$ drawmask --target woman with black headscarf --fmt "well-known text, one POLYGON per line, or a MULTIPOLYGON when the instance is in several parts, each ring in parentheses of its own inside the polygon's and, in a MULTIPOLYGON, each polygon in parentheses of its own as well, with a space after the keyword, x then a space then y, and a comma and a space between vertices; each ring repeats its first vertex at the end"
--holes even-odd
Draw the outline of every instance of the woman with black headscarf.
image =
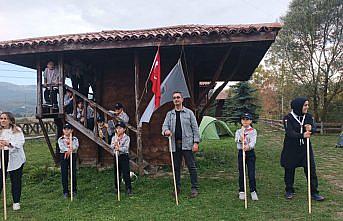
MULTIPOLYGON (((312 115, 308 113, 309 105, 308 98, 300 97, 295 99, 291 102, 291 106, 292 110, 289 114, 285 116, 283 120, 285 129, 285 136, 283 149, 281 155, 281 165, 285 170, 284 180, 286 187, 286 193, 285 195, 287 199, 293 199, 295 192, 293 187, 294 181, 295 169, 298 167, 303 167, 306 177, 307 175, 307 161, 306 138, 310 138, 315 131, 315 126, 314 121, 312 115)), ((310 173, 311 195, 313 200, 320 201, 324 200, 324 197, 319 195, 318 189, 318 180, 316 174, 315 164, 313 152, 312 147, 310 142, 310 173)))

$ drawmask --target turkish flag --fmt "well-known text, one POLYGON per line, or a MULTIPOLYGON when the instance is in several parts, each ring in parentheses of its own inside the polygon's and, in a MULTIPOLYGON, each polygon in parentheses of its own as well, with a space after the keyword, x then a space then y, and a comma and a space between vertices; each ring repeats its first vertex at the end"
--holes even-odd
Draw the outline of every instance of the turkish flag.
POLYGON ((160 87, 160 77, 161 73, 160 68, 160 55, 159 46, 158 49, 154 59, 153 65, 151 69, 150 76, 149 80, 150 79, 152 83, 152 91, 155 95, 155 109, 157 109, 160 105, 161 92, 160 87))

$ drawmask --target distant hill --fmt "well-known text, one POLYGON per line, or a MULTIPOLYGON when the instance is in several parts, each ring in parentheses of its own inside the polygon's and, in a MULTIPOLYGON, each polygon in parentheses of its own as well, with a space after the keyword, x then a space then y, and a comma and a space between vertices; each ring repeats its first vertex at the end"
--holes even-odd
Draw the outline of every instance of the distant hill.
POLYGON ((0 111, 9 111, 13 113, 17 116, 31 116, 35 115, 36 101, 36 85, 17 85, 5 82, 0 82, 0 111))

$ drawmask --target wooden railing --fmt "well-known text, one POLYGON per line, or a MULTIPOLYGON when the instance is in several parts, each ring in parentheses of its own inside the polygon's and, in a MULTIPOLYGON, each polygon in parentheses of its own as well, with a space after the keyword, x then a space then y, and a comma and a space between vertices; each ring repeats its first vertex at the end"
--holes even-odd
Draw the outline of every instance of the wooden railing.
MULTIPOLYGON (((101 115, 102 116, 104 117, 104 122, 108 123, 107 122, 112 119, 115 123, 121 120, 120 119, 112 113, 93 101, 88 99, 88 98, 79 92, 70 87, 66 85, 65 84, 65 88, 72 92, 73 100, 73 116, 74 120, 77 120, 77 106, 76 102, 78 99, 82 99, 83 103, 83 118, 85 119, 82 123, 86 129, 87 127, 87 113, 88 109, 87 107, 91 108, 93 112, 94 122, 94 129, 93 131, 95 136, 98 137, 98 121, 97 117, 101 115)), ((137 133, 137 129, 132 126, 128 124, 127 126, 129 130, 133 131, 133 132, 137 133)), ((104 135, 106 140, 107 143, 108 141, 108 134, 106 129, 106 134, 104 135)))
MULTIPOLYGON (((321 134, 332 133, 340 133, 343 129, 343 123, 318 122, 320 123, 316 123, 316 132, 321 134)), ((282 120, 276 120, 272 119, 260 118, 259 121, 267 124, 272 127, 280 130, 284 130, 284 128, 282 120)))
MULTIPOLYGON (((25 136, 36 136, 43 135, 43 132, 41 126, 39 122, 20 122, 22 123, 17 123, 16 125, 21 128, 25 136)), ((56 132, 56 126, 54 122, 52 121, 44 121, 44 125, 47 130, 48 133, 51 134, 55 134, 56 132)))

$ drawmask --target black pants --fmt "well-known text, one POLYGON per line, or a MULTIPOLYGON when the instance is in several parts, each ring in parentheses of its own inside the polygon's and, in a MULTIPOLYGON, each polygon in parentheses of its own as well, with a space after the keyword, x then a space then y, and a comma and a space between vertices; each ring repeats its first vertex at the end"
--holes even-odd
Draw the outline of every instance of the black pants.
MULTIPOLYGON (((284 168, 285 170, 284 181, 286 186, 285 191, 295 193, 293 185, 294 183, 295 168, 284 168)), ((318 193, 318 181, 316 173, 316 168, 314 167, 316 166, 312 167, 311 166, 310 175, 311 194, 315 194, 318 193)), ((304 172, 307 179, 307 167, 304 167, 304 172)))
MULTIPOLYGON (((252 192, 256 191, 256 187, 255 170, 255 166, 256 156, 254 150, 252 150, 245 152, 246 158, 246 160, 245 160, 248 170, 248 174, 249 182, 250 192, 252 192)), ((243 164, 243 155, 242 150, 239 150, 238 155, 238 160, 239 180, 239 192, 244 192, 244 183, 243 164)))
MULTIPOLYGON (((22 185, 22 176, 23 168, 24 164, 19 168, 15 170, 7 172, 9 155, 9 151, 7 150, 5 150, 5 157, 4 155, 5 161, 5 178, 7 178, 7 174, 9 173, 10 175, 11 185, 11 189, 13 201, 15 203, 19 203, 20 201, 22 185)), ((2 191, 3 186, 3 182, 2 171, 0 173, 0 191, 2 191)), ((1 158, 1 153, 0 156, 1 158)))
POLYGON ((87 128, 93 131, 94 129, 94 118, 91 118, 87 119, 87 128))
MULTIPOLYGON (((70 170, 70 158, 65 159, 64 157, 64 153, 60 153, 60 157, 61 161, 60 160, 61 172, 61 177, 62 181, 63 193, 69 193, 68 186, 68 178, 70 177, 70 173, 68 171, 68 167, 70 170)), ((77 169, 76 171, 77 154, 75 153, 73 153, 72 160, 72 167, 73 177, 73 185, 72 190, 75 194, 77 191, 77 181, 76 177, 77 169)))
MULTIPOLYGON (((125 182, 126 190, 130 190, 132 189, 130 175, 129 154, 120 154, 118 155, 119 177, 119 181, 121 181, 121 180, 122 175, 125 182)), ((116 159, 114 156, 114 178, 115 188, 118 188, 117 183, 117 172, 116 163, 116 159)))
POLYGON ((73 112, 73 101, 70 101, 65 107, 65 113, 68 114, 72 114, 73 112))
POLYGON ((50 90, 51 89, 45 89, 44 93, 44 97, 45 101, 49 104, 56 105, 58 104, 57 99, 57 97, 58 89, 54 89, 50 90))
POLYGON ((173 152, 173 156, 176 181, 177 188, 180 190, 181 188, 181 174, 180 170, 181 170, 182 157, 184 157, 188 170, 190 174, 191 186, 192 189, 198 189, 197 173, 196 162, 193 154, 191 150, 182 150, 182 144, 180 143, 176 143, 176 152, 173 152))

